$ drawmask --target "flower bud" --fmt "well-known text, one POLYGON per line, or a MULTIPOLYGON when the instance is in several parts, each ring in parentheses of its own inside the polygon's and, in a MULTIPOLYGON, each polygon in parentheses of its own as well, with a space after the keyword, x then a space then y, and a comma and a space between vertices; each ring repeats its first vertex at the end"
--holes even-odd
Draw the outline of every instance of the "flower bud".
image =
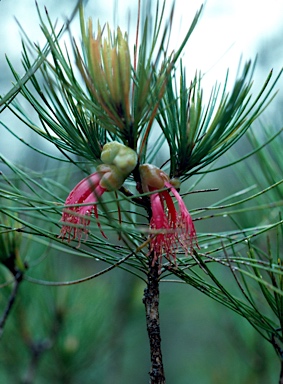
POLYGON ((89 90, 99 106, 105 111, 101 116, 105 121, 114 123, 118 128, 123 129, 126 122, 129 122, 131 117, 130 108, 131 68, 131 58, 127 35, 122 33, 121 29, 118 27, 116 32, 111 30, 108 23, 104 32, 98 21, 97 33, 95 37, 93 32, 92 19, 88 20, 87 33, 82 26, 83 34, 83 44, 87 61, 85 62, 79 52, 77 56, 78 63, 78 67, 84 79, 89 90), (103 38, 103 31, 106 36, 103 38))
POLYGON ((156 166, 149 164, 144 164, 139 167, 139 169, 141 178, 144 191, 148 191, 148 187, 151 188, 156 189, 160 189, 164 188, 165 184, 165 182, 169 182, 169 178, 167 174, 156 166))
POLYGON ((124 176, 126 176, 136 167, 137 161, 137 155, 135 151, 128 147, 120 143, 114 141, 104 145, 101 155, 101 159, 104 164, 115 165, 124 176))
POLYGON ((115 165, 110 165, 102 164, 97 167, 97 172, 100 176, 101 178, 99 183, 101 187, 106 189, 107 191, 111 191, 119 189, 123 185, 125 178, 123 174, 121 172, 115 165))
POLYGON ((170 179, 170 184, 176 189, 180 189, 181 183, 180 179, 178 178, 174 178, 170 179))

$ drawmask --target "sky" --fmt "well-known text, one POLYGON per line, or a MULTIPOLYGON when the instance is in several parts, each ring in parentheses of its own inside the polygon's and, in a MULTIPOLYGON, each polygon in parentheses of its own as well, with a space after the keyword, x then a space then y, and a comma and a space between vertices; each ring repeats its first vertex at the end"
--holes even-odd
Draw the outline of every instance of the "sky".
MULTIPOLYGON (((241 56, 244 61, 254 57, 262 46, 270 44, 276 35, 282 33, 283 1, 279 0, 258 1, 250 0, 206 0, 203 13, 199 23, 192 36, 185 51, 184 60, 188 70, 194 73, 198 69, 216 79, 222 72, 225 76, 226 69, 236 70, 241 56)), ((4 59, 4 53, 17 62, 21 61, 19 55, 21 47, 19 28, 14 18, 18 19, 27 35, 34 41, 44 41, 38 25, 38 18, 34 0, 0 0, 0 7, 0 64, 4 59)), ((137 2, 129 0, 109 0, 105 1, 89 0, 85 13, 95 19, 99 17, 102 23, 108 21, 112 23, 113 19, 123 28, 128 29, 128 16, 130 11, 131 20, 135 20, 137 2)), ((195 0, 175 0, 175 15, 171 44, 172 50, 185 34, 196 12, 200 7, 203 1, 195 0)), ((62 20, 70 14, 76 1, 38 0, 40 10, 44 15, 44 5, 47 9, 52 20, 58 19, 62 20)), ((151 0, 151 4, 162 3, 161 0, 151 0)), ((171 1, 167 0, 167 9, 169 14, 171 1)), ((276 67, 280 68, 280 63, 276 63, 276 67)), ((283 59, 283 45, 281 59, 283 59)), ((274 62, 269 64, 275 66, 274 62)), ((9 84, 5 82, 5 87, 9 84)))
MULTIPOLYGON (((187 71, 187 78, 193 77, 197 69, 204 75, 203 84, 208 99, 212 86, 217 82, 223 83, 228 67, 230 72, 231 85, 235 78, 241 56, 243 62, 255 58, 256 54, 267 48, 277 41, 277 47, 273 54, 261 58, 267 68, 260 68, 256 74, 256 81, 260 87, 272 67, 277 74, 283 63, 283 43, 278 37, 282 35, 283 0, 256 1, 252 0, 207 0, 200 20, 184 51, 182 59, 187 71)), ((0 0, 0 94, 2 95, 10 89, 13 78, 5 61, 6 54, 21 74, 21 37, 16 19, 20 22, 23 29, 32 41, 44 44, 44 39, 39 27, 39 21, 34 0, 0 0)), ((133 24, 136 19, 137 1, 129 0, 109 0, 105 1, 89 0, 85 12, 86 16, 91 16, 95 22, 98 17, 102 24, 108 21, 120 25, 122 29, 127 30, 129 17, 133 24)), ((169 50, 174 50, 184 36, 202 2, 198 0, 176 0, 174 22, 169 50)), ((44 16, 46 6, 52 22, 59 18, 59 24, 63 22, 71 13, 76 1, 37 0, 40 11, 44 16)), ((77 34, 78 23, 76 20, 72 26, 73 34, 77 34)), ((172 1, 166 0, 167 13, 170 13, 172 1)), ((0 151, 4 150, 1 142, 7 144, 2 136, 0 144, 0 151)), ((157 2, 163 3, 159 0, 152 0, 153 7, 157 2)), ((143 5, 146 0, 142 0, 143 5)))

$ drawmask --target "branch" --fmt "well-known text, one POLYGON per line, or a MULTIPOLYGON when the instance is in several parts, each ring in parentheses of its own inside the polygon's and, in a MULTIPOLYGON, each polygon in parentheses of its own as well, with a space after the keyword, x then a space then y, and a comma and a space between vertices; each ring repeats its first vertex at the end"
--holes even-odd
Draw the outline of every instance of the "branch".
POLYGON ((15 281, 15 283, 8 302, 5 310, 1 319, 0 320, 0 340, 2 336, 4 331, 4 327, 7 319, 12 309, 18 291, 19 285, 22 280, 23 276, 23 274, 22 272, 18 272, 18 273, 14 275, 15 281))
POLYGON ((146 314, 147 331, 148 333, 150 345, 151 366, 150 375, 150 384, 165 384, 165 379, 162 359, 161 344, 160 328, 159 317, 159 265, 157 262, 152 266, 152 256, 149 259, 149 266, 147 286, 144 292, 143 302, 145 306, 146 314))

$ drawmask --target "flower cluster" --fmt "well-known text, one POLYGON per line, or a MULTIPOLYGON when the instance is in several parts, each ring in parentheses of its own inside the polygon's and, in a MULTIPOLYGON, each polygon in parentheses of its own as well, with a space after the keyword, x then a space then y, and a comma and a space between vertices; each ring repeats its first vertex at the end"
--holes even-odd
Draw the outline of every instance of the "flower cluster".
POLYGON ((151 233, 151 250, 154 254, 152 263, 155 264, 164 255, 168 258, 172 257, 175 261, 177 251, 180 245, 186 253, 193 250, 194 245, 198 246, 196 232, 192 218, 187 209, 180 195, 175 187, 176 181, 170 180, 167 174, 155 166, 150 164, 144 164, 139 167, 142 183, 142 187, 145 192, 150 192, 150 198, 152 214, 150 223, 151 233), (169 191, 171 191, 177 201, 178 207, 178 211, 175 206, 169 191))
MULTIPOLYGON (((77 65, 94 102, 94 113, 97 117, 102 128, 114 134, 124 143, 131 143, 133 149, 139 148, 139 161, 144 161, 145 157, 148 135, 159 104, 166 87, 168 73, 171 69, 170 59, 165 60, 160 73, 156 71, 156 65, 151 65, 151 55, 148 62, 143 49, 137 50, 134 57, 134 63, 136 63, 138 51, 138 64, 132 67, 127 35, 122 33, 119 27, 113 34, 108 25, 103 32, 98 22, 97 34, 93 34, 93 27, 91 18, 85 26, 82 12, 81 21, 83 56, 76 47, 77 65), (143 139, 140 144, 138 135, 142 132, 143 139), (152 116, 148 113, 152 108, 152 116)), ((153 254, 153 265, 164 253, 168 259, 172 257, 176 260, 176 253, 180 245, 187 253, 196 243, 196 233, 192 219, 173 183, 165 173, 156 167, 148 164, 142 164, 139 169, 143 192, 150 192, 151 210, 152 214, 150 222, 151 238, 151 250, 153 254), (177 201, 178 209, 176 209, 171 192, 177 201)), ((137 155, 135 151, 124 145, 115 141, 105 144, 101 156, 102 164, 98 166, 96 172, 82 180, 71 192, 66 201, 62 219, 65 224, 61 231, 61 238, 68 237, 68 242, 76 237, 80 241, 82 234, 87 234, 90 221, 90 215, 94 214, 101 232, 105 237, 98 220, 97 203, 105 191, 120 189, 126 179, 137 165, 137 155)))
POLYGON ((82 27, 83 44, 87 60, 86 64, 77 50, 77 61, 79 69, 90 92, 93 97, 106 112, 103 116, 103 120, 108 119, 122 130, 126 121, 130 122, 130 95, 131 73, 131 63, 130 52, 128 43, 127 34, 123 34, 118 26, 116 34, 111 32, 108 24, 107 26, 106 37, 103 39, 103 31, 98 21, 98 31, 96 37, 93 33, 92 19, 89 19, 86 32, 84 24, 80 26, 82 27))
MULTIPOLYGON (((67 197, 61 220, 64 224, 62 228, 60 237, 63 239, 67 236, 69 242, 76 238, 80 241, 83 233, 88 234, 87 226, 90 222, 89 218, 93 213, 98 221, 97 202, 104 192, 109 191, 118 190, 122 185, 132 170, 136 167, 137 161, 137 155, 133 150, 120 143, 114 141, 104 145, 101 155, 101 160, 104 162, 97 167, 96 172, 86 177, 77 184, 67 197)), ((100 232, 106 237, 103 231, 100 232)), ((100 228, 99 222, 97 222, 100 228)))

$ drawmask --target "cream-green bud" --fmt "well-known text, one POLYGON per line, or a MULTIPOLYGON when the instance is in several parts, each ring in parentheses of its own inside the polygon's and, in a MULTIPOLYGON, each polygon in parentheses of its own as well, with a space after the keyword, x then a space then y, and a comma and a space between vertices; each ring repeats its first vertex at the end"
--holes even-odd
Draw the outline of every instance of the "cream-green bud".
POLYGON ((114 159, 118 153, 120 148, 120 146, 121 144, 115 141, 107 143, 103 146, 103 147, 101 155, 101 159, 103 163, 108 164, 113 164, 114 159))
POLYGON ((104 164, 111 164, 116 166, 122 174, 126 176, 136 167, 137 161, 137 156, 136 152, 132 149, 120 143, 114 141, 108 143, 104 145, 101 155, 101 159, 104 164))
POLYGON ((102 164, 97 167, 97 171, 101 176, 100 183, 99 181, 100 186, 108 190, 109 191, 120 189, 124 182, 125 178, 123 174, 121 172, 115 165, 102 164))

